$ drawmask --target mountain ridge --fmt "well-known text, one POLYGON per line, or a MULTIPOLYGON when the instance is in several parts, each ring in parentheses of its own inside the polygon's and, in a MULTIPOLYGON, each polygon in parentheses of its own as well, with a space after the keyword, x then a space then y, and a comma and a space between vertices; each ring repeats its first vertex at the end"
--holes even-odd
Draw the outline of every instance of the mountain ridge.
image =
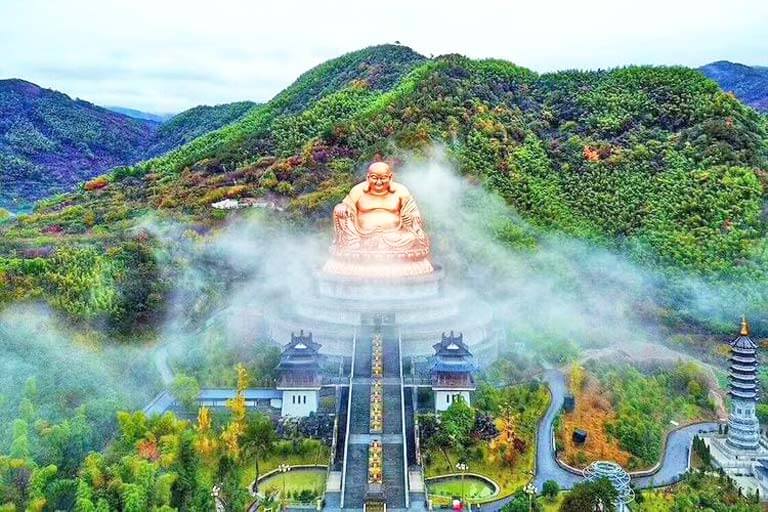
MULTIPOLYGON (((0 156, 5 178, 0 177, 0 206, 11 207, 27 204, 52 194, 69 190, 78 183, 85 181, 116 166, 130 165, 151 159, 188 143, 200 136, 236 121, 246 114, 257 104, 245 101, 211 106, 201 105, 175 115, 157 125, 157 120, 164 117, 118 107, 100 107, 82 99, 72 98, 64 93, 40 87, 23 79, 0 80, 0 94, 4 85, 10 85, 15 90, 36 98, 48 91, 73 102, 73 108, 102 109, 139 120, 147 126, 134 125, 141 133, 122 137, 125 143, 119 148, 116 156, 94 153, 88 146, 84 154, 67 153, 74 167, 71 177, 67 175, 67 163, 61 158, 49 157, 57 161, 50 170, 46 158, 27 158, 23 149, 8 150, 7 139, 33 140, 31 146, 48 144, 38 134, 36 129, 21 121, 22 126, 14 130, 4 129, 5 144, 0 143, 0 156), (47 186, 45 180, 52 181, 47 186), (33 188, 40 191, 31 192, 33 188)), ((768 111, 768 68, 746 65, 722 60, 700 67, 699 71, 719 83, 724 90, 731 91, 746 103, 759 110, 768 111)), ((375 48, 407 55, 415 61, 427 59, 406 47, 395 45, 382 45, 375 48)), ((326 89, 338 88, 343 82, 343 78, 331 84, 325 84, 326 89)), ((300 98, 296 103, 301 106, 309 100, 300 98)), ((442 59, 451 58, 454 54, 437 57, 442 59)), ((280 114, 291 113, 290 109, 280 114)))
POLYGON ((762 66, 751 66, 724 60, 720 60, 705 65, 698 68, 705 76, 716 81, 725 91, 732 92, 743 102, 764 113, 768 113, 768 67, 762 66))
POLYGON ((147 112, 135 109, 125 107, 110 105, 106 105, 104 108, 136 119, 156 122, 158 123, 162 123, 177 115, 173 113, 166 113, 160 114, 147 112))
POLYGON ((147 151, 147 157, 152 157, 160 155, 172 149, 183 145, 206 133, 231 123, 239 119, 259 104, 249 101, 243 101, 213 105, 200 105, 181 112, 161 123, 150 146, 147 151))

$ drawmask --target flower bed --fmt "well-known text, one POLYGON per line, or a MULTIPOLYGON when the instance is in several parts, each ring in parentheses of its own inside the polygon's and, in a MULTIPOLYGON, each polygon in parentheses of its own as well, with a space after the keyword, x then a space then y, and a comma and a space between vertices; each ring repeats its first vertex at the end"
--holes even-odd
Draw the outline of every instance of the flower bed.
POLYGON ((370 427, 369 429, 371 433, 381 433, 383 430, 383 387, 382 383, 383 369, 383 341, 381 335, 378 334, 373 336, 372 345, 372 373, 374 377, 370 400, 370 427))
POLYGON ((368 484, 381 484, 383 480, 382 467, 383 469, 383 448, 381 442, 377 440, 373 440, 369 447, 368 474, 368 484))

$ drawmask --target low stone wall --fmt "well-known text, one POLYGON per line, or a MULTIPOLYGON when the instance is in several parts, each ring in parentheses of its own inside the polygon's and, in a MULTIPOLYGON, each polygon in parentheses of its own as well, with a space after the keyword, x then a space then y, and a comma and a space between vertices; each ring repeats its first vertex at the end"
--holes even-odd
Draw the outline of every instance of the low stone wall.
MULTIPOLYGON (((492 503, 497 501, 503 497, 499 496, 501 489, 499 485, 492 479, 484 475, 476 473, 467 472, 463 474, 464 477, 473 477, 484 481, 490 484, 494 490, 492 495, 486 498, 476 500, 472 500, 473 505, 477 504, 492 503)), ((425 492, 428 497, 433 496, 429 492, 429 482, 436 480, 450 478, 462 478, 462 473, 449 473, 447 474, 439 475, 425 478, 425 492)))

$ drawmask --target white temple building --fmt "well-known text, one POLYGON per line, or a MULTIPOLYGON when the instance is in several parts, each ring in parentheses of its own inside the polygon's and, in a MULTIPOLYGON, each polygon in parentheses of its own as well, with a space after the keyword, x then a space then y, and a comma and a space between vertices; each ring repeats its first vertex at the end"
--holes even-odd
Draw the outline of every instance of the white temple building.
POLYGON ((319 372, 319 344, 314 342, 312 338, 312 333, 305 335, 303 330, 299 335, 291 334, 291 342, 284 347, 280 362, 277 367, 279 374, 276 389, 282 393, 281 416, 304 417, 317 412, 318 406, 318 396, 322 384, 319 372))
POLYGON ((443 333, 440 342, 432 346, 435 351, 434 362, 430 370, 431 385, 434 395, 435 412, 445 412, 460 396, 466 404, 470 406, 470 393, 476 389, 473 374, 477 369, 471 353, 464 342, 462 333, 455 335, 452 330, 449 335, 443 333))

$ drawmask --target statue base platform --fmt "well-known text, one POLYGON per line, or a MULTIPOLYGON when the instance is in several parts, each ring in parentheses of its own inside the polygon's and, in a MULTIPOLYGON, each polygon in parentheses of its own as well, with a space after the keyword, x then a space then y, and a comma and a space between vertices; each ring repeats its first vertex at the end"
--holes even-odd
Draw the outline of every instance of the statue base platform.
POLYGON ((442 333, 451 331, 464 333, 464 340, 479 362, 495 360, 500 333, 494 330, 491 311, 488 305, 462 291, 446 285, 442 268, 436 267, 431 273, 390 278, 380 275, 376 277, 339 275, 321 271, 316 273, 312 289, 285 297, 274 311, 269 322, 270 335, 277 341, 289 339, 291 333, 299 330, 312 331, 314 339, 323 345, 321 352, 349 357, 352 353, 353 338, 360 326, 378 324, 398 326, 402 340, 402 356, 433 356, 432 345, 440 341, 442 333))
POLYGON ((427 275, 434 272, 434 268, 429 260, 429 247, 411 249, 395 250, 386 250, 378 249, 374 250, 342 248, 331 246, 330 250, 331 256, 324 266, 322 271, 324 275, 354 277, 369 279, 373 276, 377 279, 384 279, 388 280, 404 277, 427 275))
POLYGON ((396 278, 425 275, 429 274, 434 270, 429 260, 425 259, 414 261, 381 262, 373 261, 363 264, 346 260, 333 258, 328 260, 323 268, 323 272, 328 275, 344 276, 351 277, 362 277, 377 276, 385 278, 396 278))
POLYGON ((745 494, 753 494, 758 490, 762 502, 768 497, 768 440, 761 436, 759 447, 754 450, 740 450, 728 444, 726 435, 706 434, 700 436, 709 448, 713 465, 721 469, 730 477, 734 479, 745 494))

